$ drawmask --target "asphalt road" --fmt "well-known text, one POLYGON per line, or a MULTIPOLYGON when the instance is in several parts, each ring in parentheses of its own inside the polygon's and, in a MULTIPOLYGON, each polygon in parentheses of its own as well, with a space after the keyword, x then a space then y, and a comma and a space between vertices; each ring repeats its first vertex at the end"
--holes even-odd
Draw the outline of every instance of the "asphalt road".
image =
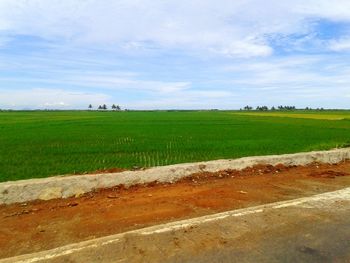
POLYGON ((342 190, 299 199, 233 211, 151 227, 59 248, 30 255, 26 255, 5 260, 0 260, 1 263, 8 262, 294 262, 350 262, 350 187, 342 190))

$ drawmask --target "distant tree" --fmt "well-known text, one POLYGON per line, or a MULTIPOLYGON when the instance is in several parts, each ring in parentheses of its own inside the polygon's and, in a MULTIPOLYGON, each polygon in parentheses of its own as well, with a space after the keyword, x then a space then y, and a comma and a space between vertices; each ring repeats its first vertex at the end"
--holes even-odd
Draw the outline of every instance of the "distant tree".
POLYGON ((243 109, 248 111, 253 109, 254 108, 248 105, 244 107, 245 108, 243 109))
POLYGON ((90 111, 93 107, 92 104, 89 104, 88 108, 90 111))
POLYGON ((258 111, 268 111, 268 107, 266 106, 257 106, 256 109, 258 111))
POLYGON ((276 109, 273 105, 271 109, 273 111, 275 111, 276 109))
POLYGON ((103 104, 102 108, 103 110, 107 110, 107 105, 105 104, 103 104))
POLYGON ((281 110, 294 110, 297 108, 294 106, 283 106, 282 105, 278 106, 278 109, 281 110))
POLYGON ((116 108, 117 108, 115 104, 114 104, 111 106, 112 110, 116 110, 116 108))
POLYGON ((121 109, 121 108, 118 104, 116 107, 117 112, 118 111, 122 110, 121 109))
POLYGON ((98 110, 102 110, 103 108, 100 104, 98 107, 98 110))

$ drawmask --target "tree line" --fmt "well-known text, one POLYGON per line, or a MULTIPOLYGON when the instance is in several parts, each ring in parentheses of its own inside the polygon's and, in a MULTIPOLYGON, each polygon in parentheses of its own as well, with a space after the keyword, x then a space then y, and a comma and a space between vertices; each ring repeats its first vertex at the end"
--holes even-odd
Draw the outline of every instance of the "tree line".
MULTIPOLYGON (((108 106, 105 104, 101 105, 100 104, 97 108, 97 110, 108 110, 108 106)), ((116 111, 120 111, 121 109, 122 108, 118 105, 113 104, 111 107, 112 110, 116 111)), ((93 105, 91 104, 89 104, 88 109, 91 110, 93 109, 93 105)))
POLYGON ((277 106, 278 107, 273 106, 270 108, 267 106, 257 106, 255 109, 251 106, 248 105, 243 108, 242 110, 242 108, 239 110, 252 111, 250 110, 263 111, 278 111, 276 110, 283 111, 301 110, 324 110, 324 108, 320 108, 312 109, 311 107, 307 107, 304 109, 298 109, 294 106, 285 106, 281 105, 277 106))

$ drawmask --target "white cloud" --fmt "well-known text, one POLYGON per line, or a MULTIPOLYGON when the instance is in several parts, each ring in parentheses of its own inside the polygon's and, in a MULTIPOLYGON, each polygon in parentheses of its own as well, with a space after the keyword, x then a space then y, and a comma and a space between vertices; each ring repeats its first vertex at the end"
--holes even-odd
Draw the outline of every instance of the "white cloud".
POLYGON ((223 90, 218 90, 214 91, 206 90, 189 91, 185 91, 177 92, 163 96, 156 97, 152 100, 140 100, 131 102, 129 105, 126 105, 127 108, 142 109, 192 109, 229 108, 233 107, 232 99, 237 102, 239 100, 236 95, 232 92, 223 90))
POLYGON ((18 109, 32 108, 43 109, 59 109, 80 108, 85 109, 90 103, 94 105, 99 105, 105 103, 110 103, 111 98, 107 95, 100 93, 76 92, 58 89, 47 89, 35 88, 37 89, 13 90, 1 90, 0 95, 0 104, 3 108, 18 109))
MULTIPOLYGON (((1 90, 0 95, 0 106, 6 109, 24 109, 28 108, 33 109, 86 109, 90 103, 95 106, 103 104, 109 105, 116 102, 110 96, 102 93, 86 92, 75 92, 59 89, 49 89, 35 88, 37 89, 13 90, 1 90)), ((158 109, 181 108, 185 107, 189 109, 203 108, 207 108, 212 105, 225 104, 225 100, 236 97, 231 91, 217 90, 174 90, 174 91, 163 93, 153 93, 152 98, 147 100, 139 99, 123 99, 119 98, 118 101, 124 108, 139 109, 158 109)))
POLYGON ((350 38, 343 38, 345 39, 335 40, 330 42, 330 49, 336 51, 350 51, 350 38))
POLYGON ((245 58, 261 56, 268 56, 272 54, 273 52, 272 48, 267 45, 263 44, 258 44, 241 41, 237 41, 227 45, 220 48, 213 48, 212 50, 230 57, 241 57, 245 58))
POLYGON ((70 83, 76 85, 83 86, 87 86, 96 88, 100 88, 116 90, 124 89, 131 90, 147 91, 163 93, 170 93, 183 90, 190 88, 191 82, 174 82, 158 81, 140 80, 136 79, 119 77, 111 74, 109 76, 105 74, 96 73, 91 75, 87 75, 75 76, 67 77, 66 83, 70 83))
POLYGON ((57 73, 53 79, 50 76, 38 78, 32 77, 24 77, 18 78, 18 76, 10 77, 0 77, 0 81, 14 83, 20 83, 24 85, 40 83, 42 85, 65 85, 77 87, 83 87, 97 90, 101 89, 115 91, 121 91, 119 90, 130 91, 154 92, 162 94, 171 93, 190 89, 191 85, 191 82, 170 82, 164 81, 142 80, 137 79, 105 72, 91 72, 87 74, 71 74, 67 72, 61 72, 61 74, 57 73))
POLYGON ((60 102, 52 102, 54 103, 47 102, 43 104, 45 107, 67 107, 71 105, 66 103, 62 101, 60 102))
POLYGON ((249 102, 256 105, 267 104, 271 106, 280 103, 288 103, 302 107, 308 106, 319 107, 323 105, 328 105, 331 107, 347 107, 348 103, 345 98, 348 93, 350 80, 350 65, 344 61, 343 57, 321 56, 296 56, 292 57, 275 58, 267 60, 261 60, 253 62, 242 62, 236 65, 229 65, 224 67, 224 70, 230 72, 231 80, 226 80, 242 98, 250 98, 249 102))
POLYGON ((320 17, 331 20, 336 21, 350 21, 350 2, 347 0, 313 0, 303 1, 290 1, 290 6, 295 6, 295 8, 301 15, 311 17, 320 17))
POLYGON ((350 49, 350 31, 325 42, 316 31, 319 21, 350 22, 350 0, 265 0, 194 0, 190 1, 180 0, 49 0, 0 0, 0 87, 15 87, 19 91, 3 90, 0 95, 0 105, 27 105, 30 99, 35 107, 85 107, 85 101, 91 100, 93 104, 107 103, 114 96, 120 98, 123 93, 125 101, 131 108, 135 105, 144 105, 150 108, 159 107, 164 108, 182 105, 189 108, 224 105, 238 107, 250 102, 263 100, 270 102, 282 100, 306 103, 314 96, 319 102, 332 99, 334 104, 347 97, 350 80, 350 66, 346 59, 339 56, 350 49), (69 92, 68 90, 87 90, 91 93, 69 92), (305 54, 311 50, 311 45, 314 49, 306 55, 296 55, 293 51, 305 54), (33 89, 33 87, 45 87, 46 89, 33 89), (329 51, 335 51, 329 58, 329 51))
POLYGON ((36 36, 52 40, 58 40, 78 45, 92 44, 106 46, 116 45, 129 49, 139 49, 145 46, 154 45, 159 48, 170 48, 194 50, 211 51, 229 56, 248 57, 270 55, 273 51, 266 40, 273 35, 280 35, 285 36, 293 34, 310 33, 313 21, 322 18, 337 21, 350 21, 350 2, 345 0, 303 0, 285 1, 269 0, 265 1, 253 0, 223 0, 213 1, 209 0, 193 1, 178 0, 174 1, 150 0, 89 0, 85 1, 63 0, 14 0, 1 0, 0 5, 0 30, 11 35, 19 34, 36 36))

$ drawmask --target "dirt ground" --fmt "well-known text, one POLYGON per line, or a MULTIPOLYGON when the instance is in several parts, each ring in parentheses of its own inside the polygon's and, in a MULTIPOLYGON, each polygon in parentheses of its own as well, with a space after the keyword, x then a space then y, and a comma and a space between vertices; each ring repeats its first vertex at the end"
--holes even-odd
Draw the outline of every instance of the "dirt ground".
POLYGON ((334 165, 312 163, 308 166, 286 167, 282 165, 272 166, 257 166, 240 171, 230 170, 221 171, 216 173, 198 173, 172 184, 155 183, 134 186, 127 189, 121 186, 109 189, 104 189, 89 193, 77 198, 61 199, 0 206, 0 259, 22 254, 45 250, 72 243, 140 228, 152 225, 210 214, 235 209, 302 197, 343 188, 350 185, 350 161, 334 165))

